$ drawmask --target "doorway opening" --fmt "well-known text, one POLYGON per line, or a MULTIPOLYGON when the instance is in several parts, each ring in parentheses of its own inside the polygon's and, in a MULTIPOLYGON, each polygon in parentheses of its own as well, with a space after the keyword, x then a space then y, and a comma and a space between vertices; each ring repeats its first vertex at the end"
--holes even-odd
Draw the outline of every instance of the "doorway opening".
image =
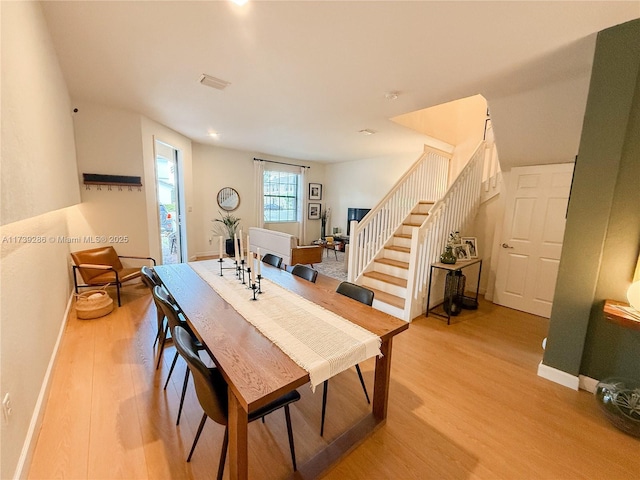
POLYGON ((163 142, 155 140, 155 148, 157 197, 159 221, 159 231, 162 255, 162 264, 174 264, 182 262, 182 211, 180 188, 179 150, 163 142))

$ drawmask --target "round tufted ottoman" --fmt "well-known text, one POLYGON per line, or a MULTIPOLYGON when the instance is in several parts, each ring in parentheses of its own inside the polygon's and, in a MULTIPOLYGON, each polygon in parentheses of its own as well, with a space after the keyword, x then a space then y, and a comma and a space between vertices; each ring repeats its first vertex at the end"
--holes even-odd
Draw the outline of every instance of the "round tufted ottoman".
POLYGON ((640 381, 620 378, 610 378, 599 382, 596 388, 595 397, 600 408, 611 423, 624 432, 640 438, 640 381))

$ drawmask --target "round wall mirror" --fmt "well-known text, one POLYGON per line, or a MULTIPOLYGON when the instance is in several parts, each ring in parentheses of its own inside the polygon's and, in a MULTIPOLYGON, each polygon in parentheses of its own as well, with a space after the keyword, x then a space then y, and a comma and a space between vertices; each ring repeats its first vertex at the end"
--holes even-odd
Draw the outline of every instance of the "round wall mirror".
POLYGON ((217 197, 217 202, 220 208, 226 211, 232 211, 238 208, 240 202, 240 198, 238 192, 234 188, 228 187, 224 187, 218 192, 217 197))

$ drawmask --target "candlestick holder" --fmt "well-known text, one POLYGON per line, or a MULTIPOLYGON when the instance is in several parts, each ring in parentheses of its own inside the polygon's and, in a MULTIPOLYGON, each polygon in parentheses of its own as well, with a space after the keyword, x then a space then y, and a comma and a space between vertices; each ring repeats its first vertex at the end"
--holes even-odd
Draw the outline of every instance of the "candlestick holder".
POLYGON ((245 269, 244 267, 245 261, 243 258, 240 262, 239 271, 240 269, 241 275, 241 282, 243 285, 246 284, 245 277, 245 269))
POLYGON ((263 293, 261 289, 261 279, 262 277, 259 273, 256 277, 257 281, 257 292, 258 294, 262 294, 263 293))
POLYGON ((255 283, 251 283, 250 286, 250 287, 252 291, 252 298, 249 299, 256 302, 258 300, 256 296, 257 291, 257 287, 255 283))
POLYGON ((246 269, 247 274, 248 278, 248 287, 246 288, 251 289, 252 287, 252 283, 251 268, 248 266, 246 269))
POLYGON ((220 266, 220 276, 223 276, 223 270, 236 270, 236 266, 226 267, 223 266, 224 262, 223 258, 219 258, 218 262, 220 266))

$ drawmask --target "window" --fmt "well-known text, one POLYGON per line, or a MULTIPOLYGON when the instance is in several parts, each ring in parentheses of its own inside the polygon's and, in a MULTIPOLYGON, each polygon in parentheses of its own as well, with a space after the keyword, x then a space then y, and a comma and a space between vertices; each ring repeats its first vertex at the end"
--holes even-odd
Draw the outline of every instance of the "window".
POLYGON ((299 174, 279 171, 264 171, 264 222, 294 222, 298 221, 297 215, 298 209, 298 192, 299 174))

